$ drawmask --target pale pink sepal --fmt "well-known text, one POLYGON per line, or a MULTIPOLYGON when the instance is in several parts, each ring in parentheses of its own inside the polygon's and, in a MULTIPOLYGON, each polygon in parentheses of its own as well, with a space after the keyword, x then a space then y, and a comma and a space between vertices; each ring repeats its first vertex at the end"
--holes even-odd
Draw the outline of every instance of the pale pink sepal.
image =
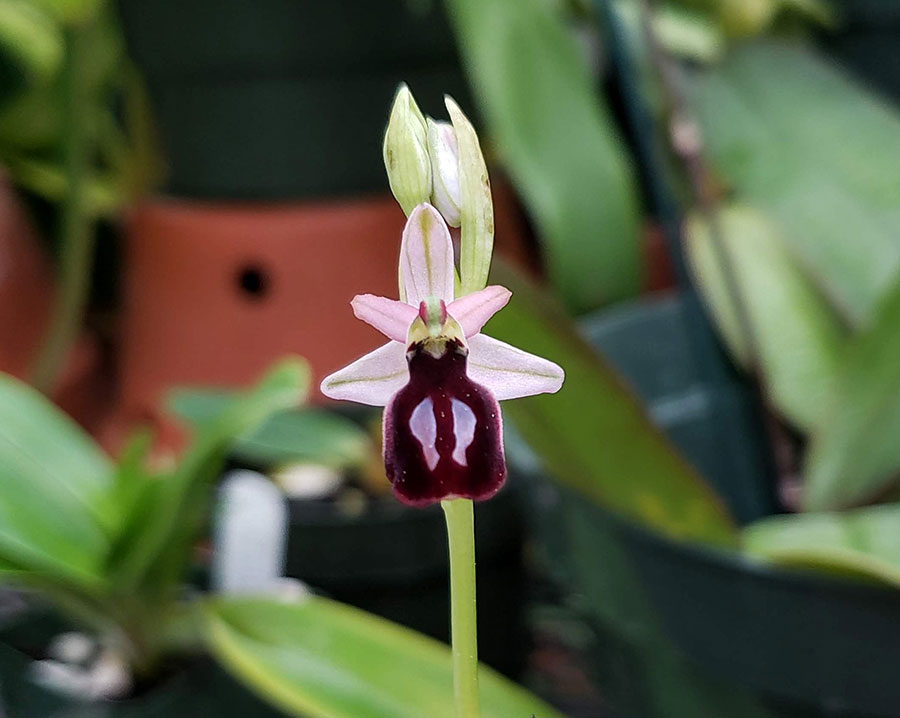
POLYGON ((543 393, 553 393, 559 390, 563 383, 564 373, 561 367, 550 361, 524 351, 498 340, 479 334, 468 339, 469 352, 467 373, 470 379, 484 386, 491 391, 497 400, 506 400, 543 393))
POLYGON ((400 261, 400 275, 408 304, 418 308, 421 301, 431 297, 450 303, 454 297, 454 280, 455 276, 453 247, 448 227, 438 211, 427 202, 417 206, 409 215, 403 234, 400 261))
POLYGON ((448 312, 461 326, 466 337, 471 337, 479 332, 487 321, 497 312, 507 304, 511 296, 511 292, 503 286, 493 285, 455 300, 447 308, 448 312))
POLYGON ((327 397, 339 400, 347 400, 375 406, 385 406, 394 394, 406 385, 409 375, 406 359, 406 347, 404 343, 391 341, 327 377, 321 383, 320 390, 327 397))
POLYGON ((410 325, 417 316, 417 309, 406 303, 370 294, 356 295, 351 302, 354 315, 372 326, 394 341, 405 343, 410 325))

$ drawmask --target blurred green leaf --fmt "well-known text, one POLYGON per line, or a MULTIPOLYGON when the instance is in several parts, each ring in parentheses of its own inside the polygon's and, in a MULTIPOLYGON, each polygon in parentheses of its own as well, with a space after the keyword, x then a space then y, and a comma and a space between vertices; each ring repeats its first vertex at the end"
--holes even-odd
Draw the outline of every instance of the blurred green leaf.
POLYGON ((21 93, 13 100, 3 105, 0 115, 0 144, 4 155, 9 155, 11 151, 51 149, 59 139, 62 117, 60 106, 61 99, 59 89, 54 83, 46 87, 34 87, 27 92, 21 93))
POLYGON ((573 324, 548 296, 535 288, 507 267, 495 266, 494 280, 513 290, 512 302, 490 321, 485 333, 559 363, 567 374, 561 392, 507 402, 502 407, 552 476, 605 507, 638 520, 674 538, 697 540, 727 546, 736 543, 735 527, 721 501, 654 427, 634 398, 577 332, 573 324))
POLYGON ((251 389, 238 395, 209 420, 198 427, 191 444, 172 474, 150 482, 154 487, 151 504, 142 508, 132 526, 127 527, 116 550, 115 570, 118 582, 129 585, 142 581, 145 589, 164 592, 179 578, 188 554, 188 547, 199 529, 208 509, 208 486, 221 468, 228 448, 236 437, 256 426, 274 412, 297 404, 306 396, 310 374, 307 363, 297 359, 288 359, 277 364, 251 389))
MULTIPOLYGON (((153 442, 153 433, 145 429, 138 429, 128 439, 119 456, 110 493, 110 501, 119 517, 119 524, 116 549, 121 546, 122 535, 133 527, 140 520, 139 516, 154 506, 153 494, 157 492, 160 481, 148 469, 148 458, 153 442)), ((108 563, 114 563, 117 558, 115 549, 107 558, 108 563)))
POLYGON ((2 51, 14 57, 19 65, 23 68, 30 84, 46 83, 60 69, 64 52, 64 40, 62 30, 51 15, 46 12, 40 5, 32 0, 0 0, 0 47, 2 51))
POLYGON ((696 105, 707 142, 708 156, 722 177, 738 191, 737 199, 754 204, 778 221, 798 261, 848 321, 865 325, 882 294, 895 284, 900 266, 900 211, 897 207, 900 185, 900 116, 892 106, 862 88, 814 52, 797 45, 757 42, 735 51, 719 70, 700 74, 696 105))
MULTIPOLYGON (((63 162, 64 129, 72 129, 72 118, 77 117, 80 141, 86 143, 85 157, 89 167, 82 192, 87 214, 92 217, 109 215, 119 210, 134 187, 140 157, 142 138, 130 137, 122 127, 121 102, 130 103, 136 91, 131 68, 124 60, 124 47, 114 15, 107 3, 98 14, 87 7, 93 3, 71 3, 77 16, 72 27, 62 27, 67 20, 57 11, 68 3, 36 2, 28 2, 33 12, 42 13, 59 36, 61 59, 53 73, 16 94, 0 108, 0 160, 15 183, 54 202, 64 202, 70 184, 63 162), (68 106, 77 102, 77 109, 68 106)), ((0 0, 0 10, 3 2, 14 3, 18 0, 0 0)), ((126 106, 126 114, 131 118, 131 106, 126 106)))
MULTIPOLYGON (((700 62, 711 62, 720 58, 725 50, 725 39, 719 27, 709 15, 692 8, 687 8, 674 3, 657 4, 652 14, 654 33, 661 46, 674 55, 700 62)), ((616 0, 610 5, 627 32, 626 42, 633 48, 633 52, 640 60, 642 73, 645 69, 646 57, 646 47, 640 6, 632 0, 616 0)))
POLYGON ((763 33, 770 27, 778 9, 778 0, 715 0, 712 6, 716 9, 719 21, 725 33, 736 39, 750 37, 763 33))
MULTIPOLYGON (((343 604, 320 598, 310 598, 293 603, 256 599, 219 599, 207 605, 207 634, 211 652, 226 668, 264 697, 291 714, 311 718, 342 716, 357 718, 451 718, 454 714, 451 656, 447 646, 402 627, 343 604)), ((558 712, 483 665, 479 677, 483 718, 561 718, 558 712)))
POLYGON ((900 286, 896 286, 877 311, 872 327, 856 336, 850 342, 830 410, 815 427, 805 469, 804 505, 807 510, 823 510, 843 507, 869 501, 897 482, 900 472, 900 334, 900 286))
MULTIPOLYGON (((79 28, 79 32, 84 33, 84 39, 91 51, 82 57, 79 68, 82 75, 80 79, 86 92, 94 96, 100 106, 109 101, 109 94, 104 99, 104 93, 109 93, 116 80, 121 81, 121 75, 127 63, 123 39, 112 4, 98 0, 101 11, 88 23, 79 28)), ((87 4, 95 0, 78 0, 87 4)))
MULTIPOLYGON (((66 195, 67 180, 65 172, 61 165, 39 159, 13 155, 5 159, 7 171, 16 183, 52 201, 62 201, 66 195)), ((87 178, 84 190, 86 211, 90 216, 96 217, 110 214, 120 206, 122 199, 121 190, 114 177, 95 174, 87 178)))
MULTIPOLYGON (((669 4, 665 4, 658 7, 653 15, 653 29, 661 45, 668 51, 674 54, 697 61, 708 62, 718 59, 725 50, 725 41, 719 28, 707 17, 695 12, 669 4)), ((634 2, 617 3, 625 12, 638 10, 634 2)))
POLYGON ((503 161, 537 225, 544 246, 552 282, 570 309, 584 311, 615 299, 636 294, 639 282, 639 224, 636 182, 612 120, 595 91, 594 84, 574 37, 550 4, 539 0, 447 0, 465 63, 490 132, 503 161))
MULTIPOLYGON (((354 422, 332 411, 304 408, 275 413, 257 427, 237 438, 229 451, 230 455, 251 464, 268 468, 280 464, 297 462, 321 464, 338 468, 357 466, 366 460, 372 451, 371 440, 366 432, 354 422)), ((193 424, 202 424, 220 411, 230 399, 231 393, 212 390, 182 390, 173 394, 169 403, 170 411, 193 424)))
POLYGON ((698 11, 704 11, 717 20, 725 30, 735 37, 748 37, 762 33, 769 29, 778 12, 788 9, 796 14, 821 25, 829 26, 834 23, 834 11, 828 0, 672 0, 670 1, 698 11))
POLYGON ((92 585, 99 581, 100 562, 108 549, 110 531, 116 520, 105 497, 111 483, 112 466, 97 446, 71 421, 35 390, 7 375, 0 375, 0 558, 22 569, 92 585))
POLYGON ((52 12, 58 19, 70 24, 76 25, 84 23, 92 19, 104 5, 103 0, 31 0, 34 2, 52 12))
POLYGON ((836 19, 833 5, 826 0, 780 0, 782 6, 793 10, 826 27, 830 27, 836 25, 836 19))
MULTIPOLYGON (((779 228, 761 213, 748 206, 732 205, 717 212, 723 252, 730 260, 737 284, 735 288, 744 301, 754 332, 765 386, 779 410, 795 425, 808 430, 824 415, 833 397, 840 364, 844 333, 838 319, 797 265, 787 248, 788 243, 779 228)), ((719 259, 708 224, 696 213, 686 223, 686 250, 695 279, 727 345, 745 367, 750 365, 749 347, 726 279, 728 275, 719 259)))
POLYGON ((772 562, 788 566, 801 567, 882 582, 900 588, 900 504, 891 504, 837 513, 809 513, 771 517, 754 523, 743 530, 742 538, 745 551, 751 555, 772 562))

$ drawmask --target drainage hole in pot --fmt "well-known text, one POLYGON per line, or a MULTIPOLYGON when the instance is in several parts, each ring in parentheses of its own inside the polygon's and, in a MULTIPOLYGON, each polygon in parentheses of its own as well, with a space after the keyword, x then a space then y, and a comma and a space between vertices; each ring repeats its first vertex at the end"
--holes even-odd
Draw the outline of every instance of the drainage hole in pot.
POLYGON ((270 280, 266 271, 261 267, 257 265, 246 265, 240 269, 237 275, 237 280, 239 291, 246 297, 253 300, 261 300, 269 290, 270 280))

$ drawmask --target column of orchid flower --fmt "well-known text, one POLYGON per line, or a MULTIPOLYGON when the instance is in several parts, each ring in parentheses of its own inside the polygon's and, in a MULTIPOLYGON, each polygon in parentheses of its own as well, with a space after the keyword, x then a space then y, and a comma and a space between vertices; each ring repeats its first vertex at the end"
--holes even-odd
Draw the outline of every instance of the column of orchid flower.
POLYGON ((441 500, 447 523, 451 573, 451 619, 457 718, 478 718, 478 702, 473 502, 490 498, 502 487, 506 475, 499 401, 559 390, 564 374, 558 365, 481 334, 485 322, 508 303, 511 293, 502 286, 486 286, 493 247, 493 209, 487 171, 475 130, 453 100, 445 98, 451 124, 424 117, 404 84, 396 94, 384 142, 384 159, 392 190, 408 219, 400 242, 399 301, 362 293, 350 302, 356 316, 382 332, 390 341, 322 381, 324 395, 384 407, 384 462, 395 496, 404 503, 421 507, 441 500), (459 257, 455 256, 449 227, 459 228, 459 257))

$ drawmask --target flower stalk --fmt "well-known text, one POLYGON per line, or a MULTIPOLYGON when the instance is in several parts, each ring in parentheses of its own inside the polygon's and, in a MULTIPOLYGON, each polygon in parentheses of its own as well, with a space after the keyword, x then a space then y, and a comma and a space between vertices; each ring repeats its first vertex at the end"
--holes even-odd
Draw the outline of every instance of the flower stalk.
POLYGON ((458 498, 441 501, 446 520, 450 563, 451 621, 451 635, 456 718, 479 718, 480 714, 478 687, 477 626, 475 554, 474 531, 474 508, 471 499, 458 498))

